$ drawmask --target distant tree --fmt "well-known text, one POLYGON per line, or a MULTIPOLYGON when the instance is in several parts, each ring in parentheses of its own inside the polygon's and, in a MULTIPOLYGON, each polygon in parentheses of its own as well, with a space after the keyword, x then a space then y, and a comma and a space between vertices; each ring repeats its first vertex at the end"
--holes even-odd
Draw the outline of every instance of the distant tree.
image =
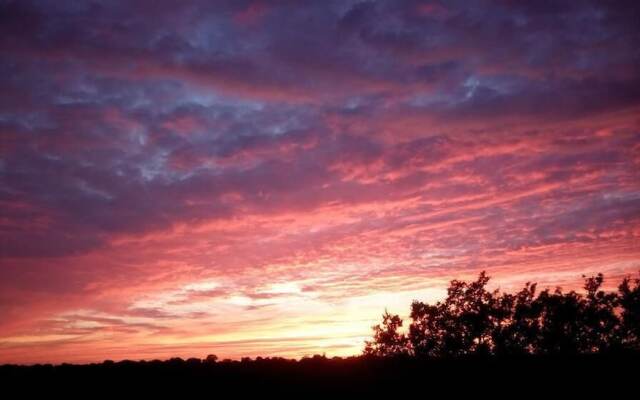
POLYGON ((204 361, 204 363, 209 364, 214 364, 218 361, 218 357, 214 354, 210 354, 208 355, 207 355, 204 361))
POLYGON ((189 358, 184 362, 187 364, 191 366, 194 366, 199 365, 203 362, 198 358, 189 358))
POLYGON ((185 362, 186 361, 179 357, 173 357, 166 361, 167 364, 174 367, 180 367, 184 366, 185 362))
POLYGON ((373 327, 374 337, 372 341, 366 341, 364 354, 370 356, 387 357, 405 355, 409 354, 408 340, 405 334, 398 331, 404 325, 402 320, 398 315, 394 315, 385 310, 382 323, 373 327))

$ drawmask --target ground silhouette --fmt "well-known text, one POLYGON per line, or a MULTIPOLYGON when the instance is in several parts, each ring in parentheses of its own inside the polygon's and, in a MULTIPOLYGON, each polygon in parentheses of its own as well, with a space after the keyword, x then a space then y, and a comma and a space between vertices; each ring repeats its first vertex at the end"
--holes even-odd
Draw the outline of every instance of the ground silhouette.
POLYGON ((295 360, 280 358, 244 358, 240 360, 220 360, 215 355, 199 358, 144 361, 111 361, 82 365, 0 365, 0 387, 9 393, 19 393, 23 396, 36 392, 83 396, 136 394, 145 396, 173 394, 182 398, 193 392, 203 397, 279 394, 307 398, 322 395, 373 394, 399 397, 401 393, 427 397, 443 391, 452 395, 505 394, 521 396, 525 392, 529 394, 599 394, 610 397, 633 389, 639 358, 640 280, 625 279, 615 293, 601 290, 604 278, 601 274, 585 280, 584 293, 543 290, 537 293, 535 284, 528 284, 516 294, 487 291, 488 276, 483 272, 474 282, 452 281, 445 299, 432 305, 415 300, 411 306, 410 322, 405 330, 400 316, 384 312, 382 323, 373 327, 373 339, 367 342, 362 355, 344 358, 316 356, 295 360))

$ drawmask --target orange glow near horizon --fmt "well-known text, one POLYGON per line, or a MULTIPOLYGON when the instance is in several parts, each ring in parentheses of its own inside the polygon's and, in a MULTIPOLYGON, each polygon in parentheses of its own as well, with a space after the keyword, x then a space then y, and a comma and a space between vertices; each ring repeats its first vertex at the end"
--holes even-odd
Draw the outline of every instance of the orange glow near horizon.
POLYGON ((603 272, 609 289, 640 270, 640 78, 637 66, 637 23, 615 4, 568 5, 552 10, 501 2, 458 10, 441 2, 419 1, 322 2, 303 8, 271 1, 187 2, 178 10, 164 3, 105 4, 95 8, 69 1, 37 6, 28 1, 2 5, 0 80, 0 363, 98 362, 103 360, 205 357, 209 353, 222 358, 359 354, 385 308, 406 318, 412 300, 439 301, 451 279, 473 279, 484 269, 491 277, 491 287, 512 291, 531 281, 542 287, 581 288, 584 276, 603 272), (477 20, 501 29, 478 31, 477 20))

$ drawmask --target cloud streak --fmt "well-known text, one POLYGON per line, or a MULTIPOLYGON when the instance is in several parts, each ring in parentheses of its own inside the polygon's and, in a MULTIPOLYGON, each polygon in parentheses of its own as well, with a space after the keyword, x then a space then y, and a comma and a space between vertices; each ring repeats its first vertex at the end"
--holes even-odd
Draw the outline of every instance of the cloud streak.
POLYGON ((303 7, 280 1, 190 1, 177 8, 173 2, 51 2, 1 1, 0 6, 0 246, 0 362, 94 361, 106 358, 146 358, 217 353, 222 356, 264 355, 351 354, 359 351, 371 325, 385 307, 403 313, 411 300, 441 297, 448 279, 470 277, 485 268, 499 287, 510 288, 529 280, 575 288, 582 274, 603 272, 612 280, 636 271, 640 262, 640 101, 638 6, 633 2, 529 2, 325 1, 303 7))

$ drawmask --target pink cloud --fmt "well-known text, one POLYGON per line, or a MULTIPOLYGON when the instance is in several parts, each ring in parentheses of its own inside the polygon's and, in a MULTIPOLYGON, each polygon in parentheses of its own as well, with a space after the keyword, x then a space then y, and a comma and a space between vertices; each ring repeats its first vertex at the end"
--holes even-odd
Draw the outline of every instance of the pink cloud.
POLYGON ((252 1, 244 10, 238 12, 234 15, 233 19, 237 24, 242 25, 253 25, 257 23, 260 19, 264 17, 268 10, 267 4, 260 1, 252 1))
POLYGON ((12 2, 0 27, 0 45, 7 60, 0 65, 0 161, 0 362, 81 362, 124 358, 189 357, 215 353, 222 357, 358 353, 384 308, 405 315, 412 299, 440 299, 450 279, 469 279, 486 269, 495 288, 516 289, 529 280, 552 287, 580 288, 583 274, 606 273, 608 288, 640 266, 640 138, 638 77, 634 73, 635 22, 614 3, 584 7, 568 4, 548 13, 544 6, 506 3, 470 6, 462 11, 439 3, 378 1, 351 6, 324 1, 300 8, 285 2, 190 3, 177 10, 162 4, 106 5, 90 15, 82 8, 32 7, 29 2, 12 2))

